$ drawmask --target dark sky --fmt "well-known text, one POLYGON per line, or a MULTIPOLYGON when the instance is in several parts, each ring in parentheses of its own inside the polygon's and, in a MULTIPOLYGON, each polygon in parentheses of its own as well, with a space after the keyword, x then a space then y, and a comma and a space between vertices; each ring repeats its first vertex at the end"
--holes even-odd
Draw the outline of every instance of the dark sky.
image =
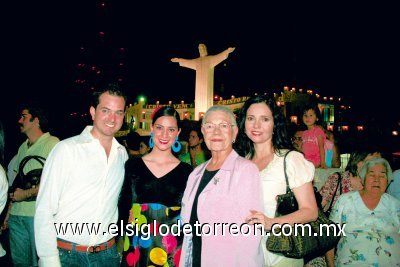
POLYGON ((394 93, 399 91, 398 75, 399 49, 398 33, 399 19, 394 7, 382 3, 338 4, 333 2, 321 4, 254 4, 250 1, 240 2, 208 2, 144 1, 104 1, 107 8, 100 8, 101 1, 73 0, 65 1, 10 1, 2 4, 1 24, 2 28, 2 92, 6 92, 1 118, 6 117, 9 121, 16 106, 25 99, 44 98, 50 99, 47 103, 55 110, 54 114, 67 113, 88 104, 80 102, 80 94, 72 89, 76 64, 82 60, 81 46, 85 47, 99 63, 115 57, 112 48, 125 47, 126 77, 124 88, 133 98, 140 93, 146 94, 152 101, 159 99, 163 102, 183 99, 187 102, 193 102, 195 72, 168 61, 173 57, 195 58, 199 56, 197 46, 201 41, 207 45, 209 54, 216 54, 231 46, 237 48, 224 63, 215 68, 215 91, 226 96, 242 96, 281 88, 285 85, 298 88, 313 89, 323 96, 339 96, 350 103, 363 117, 377 116, 384 121, 393 109, 384 105, 395 103, 394 93), (103 38, 97 37, 100 31, 106 32, 103 38))

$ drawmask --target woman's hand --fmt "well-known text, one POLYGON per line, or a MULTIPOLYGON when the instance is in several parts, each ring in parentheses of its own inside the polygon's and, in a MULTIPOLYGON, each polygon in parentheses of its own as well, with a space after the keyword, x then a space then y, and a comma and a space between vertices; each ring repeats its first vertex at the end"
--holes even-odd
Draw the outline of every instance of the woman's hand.
POLYGON ((265 230, 270 230, 273 224, 273 219, 266 216, 263 213, 259 211, 254 210, 250 210, 250 215, 246 217, 245 222, 252 225, 257 224, 261 224, 263 225, 265 230))

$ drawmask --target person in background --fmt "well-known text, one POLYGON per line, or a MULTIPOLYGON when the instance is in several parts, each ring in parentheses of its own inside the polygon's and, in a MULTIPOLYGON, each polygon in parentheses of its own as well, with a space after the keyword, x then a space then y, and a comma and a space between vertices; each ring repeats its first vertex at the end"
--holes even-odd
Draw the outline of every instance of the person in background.
POLYGON ((203 135, 200 128, 195 127, 190 131, 188 143, 189 143, 189 151, 186 153, 181 155, 179 158, 182 161, 192 165, 193 168, 197 167, 197 166, 206 161, 208 157, 207 157, 205 152, 202 147, 203 141, 204 143, 203 135))
POLYGON ((129 157, 141 157, 140 150, 140 140, 141 136, 136 132, 135 131, 131 131, 127 134, 126 139, 126 146, 129 157))
MULTIPOLYGON (((119 202, 119 210, 121 219, 125 225, 131 224, 135 227, 139 227, 143 224, 153 227, 161 224, 170 226, 177 223, 180 212, 181 200, 189 174, 193 170, 191 166, 181 161, 174 156, 173 152, 179 152, 181 147, 178 137, 181 130, 179 113, 174 108, 167 106, 154 110, 152 117, 151 133, 150 142, 151 152, 140 158, 130 158, 125 165, 126 174, 119 202)), ((122 266, 177 266, 182 242, 182 236, 163 236, 157 233, 146 233, 138 231, 132 236, 125 236, 122 266)))
POLYGON ((326 164, 328 168, 340 168, 341 163, 340 160, 340 154, 338 146, 336 140, 335 140, 333 132, 325 129, 323 129, 326 136, 324 148, 325 148, 326 162, 326 164))
MULTIPOLYGON (((321 198, 321 206, 324 212, 328 212, 329 214, 335 203, 340 196, 345 193, 354 191, 361 190, 363 187, 359 173, 365 161, 374 158, 381 158, 381 153, 375 150, 377 148, 371 148, 363 147, 357 149, 352 152, 348 163, 344 171, 332 173, 319 191, 321 198), (340 183, 338 186, 339 176, 340 178, 340 183)), ((334 253, 334 249, 333 249, 325 254, 325 256, 320 256, 310 260, 305 266, 307 267, 312 266, 325 266, 334 253)))
POLYGON ((400 200, 400 169, 393 172, 393 176, 394 178, 390 185, 388 187, 387 193, 393 196, 399 200, 400 200))
POLYGON ((109 230, 109 226, 117 223, 118 215, 118 199, 124 177, 124 165, 128 157, 125 147, 117 142, 114 136, 120 129, 123 123, 126 98, 116 84, 110 84, 105 89, 93 93, 91 105, 89 111, 93 122, 93 126, 86 126, 81 134, 64 140, 57 144, 49 156, 44 167, 39 193, 37 198, 35 220, 35 233, 37 249, 40 260, 40 266, 49 266, 53 267, 64 266, 94 266, 115 267, 120 265, 120 256, 117 251, 114 236, 109 230), (66 227, 64 231, 56 231, 58 226, 71 224, 71 228, 66 227), (79 235, 73 232, 72 227, 82 227, 79 235), (96 232, 91 232, 89 228, 94 225, 98 227, 96 232), (89 227, 84 227, 85 223, 89 227))
POLYGON ((140 141, 141 139, 139 147, 139 152, 141 156, 145 156, 147 154, 151 151, 151 148, 149 146, 149 137, 147 136, 141 136, 140 141))
MULTIPOLYGON (((5 144, 4 135, 4 131, 3 126, 1 120, 0 122, 0 213, 2 213, 6 205, 7 201, 8 188, 8 184, 6 175, 3 165, 4 167, 4 148, 5 144)), ((0 257, 6 256, 6 252, 3 248, 1 242, 0 245, 0 257)), ((1 228, 0 230, 0 236, 1 234, 1 228)))
POLYGON ((374 158, 366 161, 360 171, 359 175, 364 186, 361 190, 351 192, 341 195, 335 205, 329 218, 336 223, 345 224, 344 233, 337 246, 337 253, 335 261, 333 255, 328 259, 328 266, 370 266, 400 266, 400 201, 385 192, 387 185, 392 181, 393 177, 391 168, 387 160, 383 158, 374 158))
POLYGON ((301 130, 297 130, 294 134, 292 138, 292 142, 293 146, 298 152, 302 152, 302 146, 303 142, 302 139, 303 131, 301 130))
MULTIPOLYGON (((286 158, 287 171, 289 182, 289 186, 293 191, 299 206, 298 211, 292 213, 281 217, 275 217, 277 202, 275 196, 286 193, 286 182, 284 172, 284 157, 292 148, 292 144, 286 128, 284 117, 282 111, 277 105, 273 97, 266 95, 256 95, 248 99, 240 110, 238 118, 239 126, 238 150, 255 164, 258 168, 261 178, 264 204, 262 208, 251 210, 246 219, 250 224, 261 223, 267 231, 276 223, 281 224, 307 223, 316 219, 318 214, 317 204, 314 195, 312 183, 315 168, 312 163, 306 160, 302 154, 296 151, 291 151, 286 158)), ((264 254, 264 266, 303 266, 303 259, 299 259, 287 258, 283 256, 269 252, 266 248, 266 242, 268 237, 264 236, 260 246, 264 254)))
POLYGON ((303 110, 303 123, 307 126, 307 130, 303 132, 302 140, 303 140, 302 150, 306 159, 312 162, 316 168, 320 168, 327 169, 326 163, 325 146, 324 148, 326 136, 319 124, 321 119, 320 111, 317 104, 307 104, 303 110))
MULTIPOLYGON (((4 225, 9 227, 10 247, 12 261, 15 266, 38 266, 38 260, 35 243, 34 228, 34 218, 36 201, 31 198, 38 195, 39 186, 29 189, 16 188, 14 192, 10 192, 10 197, 11 201, 8 209, 8 213, 5 219, 4 225)), ((27 140, 22 143, 18 150, 17 156, 14 167, 14 172, 18 173, 20 164, 25 157, 35 155, 47 158, 52 149, 60 140, 56 137, 51 135, 48 131, 48 118, 46 113, 43 108, 33 104, 27 104, 21 110, 21 115, 18 123, 20 126, 20 131, 27 136, 27 140)), ((31 160, 24 166, 23 172, 25 174, 32 170, 42 168, 41 164, 35 160, 31 160)))
POLYGON ((348 163, 346 167, 344 172, 338 173, 334 173, 330 175, 325 183, 321 188, 319 192, 322 197, 321 202, 321 206, 325 212, 331 206, 333 207, 336 201, 341 194, 344 193, 361 190, 363 187, 359 173, 364 164, 364 162, 370 159, 375 158, 381 158, 382 156, 380 152, 375 149, 365 148, 358 148, 352 152, 348 163), (341 177, 341 183, 337 191, 336 188, 338 187, 339 173, 341 177))
MULTIPOLYGON (((202 131, 206 145, 211 152, 211 158, 196 168, 190 175, 182 201, 182 223, 189 223, 194 231, 196 223, 214 225, 218 223, 226 223, 230 225, 243 225, 249 210, 262 210, 261 180, 256 166, 248 160, 241 157, 234 151, 232 145, 235 141, 238 133, 235 117, 231 110, 224 106, 215 105, 207 110, 202 121, 202 131)), ((248 237, 241 233, 235 235, 228 232, 224 235, 211 229, 210 236, 194 234, 184 236, 184 242, 182 248, 180 266, 190 266, 194 267, 205 266, 262 266, 261 236, 252 232, 253 228, 249 226, 250 231, 248 237)))

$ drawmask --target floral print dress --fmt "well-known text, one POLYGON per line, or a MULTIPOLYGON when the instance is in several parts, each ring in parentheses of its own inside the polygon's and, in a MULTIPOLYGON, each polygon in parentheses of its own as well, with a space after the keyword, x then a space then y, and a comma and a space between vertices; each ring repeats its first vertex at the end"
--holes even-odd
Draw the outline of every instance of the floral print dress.
POLYGON ((341 173, 341 185, 342 191, 340 194, 340 186, 336 191, 337 186, 339 177, 337 172, 331 174, 328 178, 324 185, 319 191, 319 192, 324 200, 326 201, 326 205, 324 207, 324 211, 325 213, 328 209, 332 201, 333 201, 332 208, 335 204, 335 203, 341 194, 349 192, 354 191, 351 184, 351 180, 350 179, 351 175, 349 171, 344 171, 346 172, 341 173))
POLYGON ((181 162, 172 170, 168 173, 161 177, 156 177, 149 169, 141 158, 130 158, 125 165, 126 175, 120 198, 119 209, 121 220, 131 225, 130 229, 126 231, 124 242, 124 250, 121 266, 132 266, 139 267, 143 266, 164 267, 169 267, 178 266, 180 257, 183 234, 178 235, 180 228, 177 220, 180 219, 181 206, 181 201, 188 177, 193 169, 189 164, 181 162))
POLYGON ((337 247, 337 256, 335 262, 335 266, 345 266, 349 265, 360 266, 400 266, 400 201, 385 193, 381 197, 380 201, 375 209, 371 210, 366 207, 358 191, 354 191, 340 196, 335 205, 330 216, 331 220, 337 223, 346 224, 344 231, 346 235, 341 238, 337 247))

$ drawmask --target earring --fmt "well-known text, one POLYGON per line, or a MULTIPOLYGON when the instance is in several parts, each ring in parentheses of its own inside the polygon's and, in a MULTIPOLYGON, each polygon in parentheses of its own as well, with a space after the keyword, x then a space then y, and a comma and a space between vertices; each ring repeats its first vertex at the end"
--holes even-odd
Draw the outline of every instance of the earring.
POLYGON ((153 132, 150 133, 149 143, 149 147, 152 148, 154 147, 154 143, 153 132))
POLYGON ((181 148, 181 144, 178 140, 178 136, 177 136, 173 145, 172 144, 172 149, 175 153, 179 152, 181 148))

